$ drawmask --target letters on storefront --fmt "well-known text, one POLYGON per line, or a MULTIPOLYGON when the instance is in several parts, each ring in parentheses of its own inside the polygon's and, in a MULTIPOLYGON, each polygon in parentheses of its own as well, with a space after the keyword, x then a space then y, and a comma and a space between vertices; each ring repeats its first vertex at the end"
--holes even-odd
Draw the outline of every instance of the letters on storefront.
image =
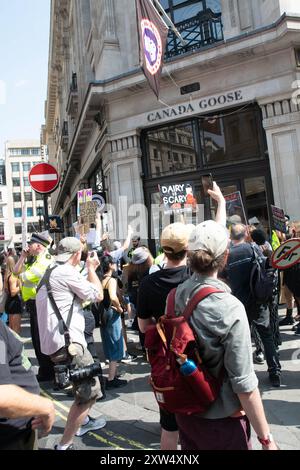
POLYGON ((150 113, 147 116, 147 122, 153 123, 158 121, 162 121, 166 119, 170 119, 178 117, 182 117, 209 109, 227 105, 231 105, 242 100, 243 100, 243 94, 241 89, 234 91, 219 95, 201 99, 198 103, 197 101, 191 103, 178 105, 179 106, 170 107, 165 109, 150 113))

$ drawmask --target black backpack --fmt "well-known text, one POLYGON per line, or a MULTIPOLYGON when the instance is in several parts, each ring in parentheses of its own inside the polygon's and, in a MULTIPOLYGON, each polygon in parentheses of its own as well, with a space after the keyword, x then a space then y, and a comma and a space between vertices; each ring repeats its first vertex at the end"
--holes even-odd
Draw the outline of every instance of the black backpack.
POLYGON ((258 304, 266 304, 272 299, 278 275, 277 270, 269 266, 268 258, 265 257, 261 254, 253 246, 253 263, 250 276, 250 289, 253 300, 258 304))

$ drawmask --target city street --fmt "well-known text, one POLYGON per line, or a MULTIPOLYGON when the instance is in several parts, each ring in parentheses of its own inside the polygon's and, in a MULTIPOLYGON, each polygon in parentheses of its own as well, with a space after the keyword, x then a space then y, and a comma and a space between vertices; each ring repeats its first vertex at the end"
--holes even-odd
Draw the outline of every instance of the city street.
MULTIPOLYGON (((147 379, 149 372, 149 366, 141 354, 135 347, 138 336, 134 331, 127 336, 134 342, 129 344, 129 349, 132 354, 137 354, 138 358, 130 364, 120 364, 119 369, 121 375, 129 381, 126 387, 107 392, 107 396, 105 400, 98 401, 93 408, 93 418, 103 414, 107 420, 106 427, 98 431, 88 433, 81 438, 75 438, 75 445, 77 449, 101 450, 143 450, 147 449, 158 450, 160 438, 159 416, 156 403, 152 392, 149 387, 147 379)), ((282 385, 280 389, 274 389, 269 384, 265 365, 255 365, 256 372, 260 382, 260 387, 267 416, 273 435, 281 450, 296 450, 300 448, 300 338, 291 331, 291 327, 282 327, 282 337, 283 343, 280 349, 280 357, 282 365, 282 385)), ((50 397, 54 400, 56 409, 56 421, 51 434, 46 438, 39 440, 40 449, 52 449, 61 434, 66 421, 67 414, 73 398, 67 396, 65 392, 53 390, 52 383, 42 383, 42 392, 45 396, 50 397)), ((30 358, 35 363, 34 353, 30 341, 25 342, 25 347, 30 358)), ((29 323, 26 318, 23 323, 22 337, 29 335, 29 323)), ((99 331, 95 330, 95 337, 100 355, 101 351, 99 331)), ((253 433, 253 448, 259 450, 260 446, 253 433)))

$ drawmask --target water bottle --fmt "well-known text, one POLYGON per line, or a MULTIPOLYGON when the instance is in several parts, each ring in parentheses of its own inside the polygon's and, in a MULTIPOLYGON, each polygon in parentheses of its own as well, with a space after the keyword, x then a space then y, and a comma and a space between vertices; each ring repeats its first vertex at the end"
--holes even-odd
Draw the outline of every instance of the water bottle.
POLYGON ((199 370, 197 366, 193 360, 187 358, 181 364, 179 369, 181 373, 185 378, 193 392, 205 406, 206 406, 215 400, 214 390, 210 382, 202 370, 199 370))
POLYGON ((182 375, 187 376, 191 375, 197 368, 197 367, 193 360, 187 359, 182 363, 180 367, 180 371, 182 375))

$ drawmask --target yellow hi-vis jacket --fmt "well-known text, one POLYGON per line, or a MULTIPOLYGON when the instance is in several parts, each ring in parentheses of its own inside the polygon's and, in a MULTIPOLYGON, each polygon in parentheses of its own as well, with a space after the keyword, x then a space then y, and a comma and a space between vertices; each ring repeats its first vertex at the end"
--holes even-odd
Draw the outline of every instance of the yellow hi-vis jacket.
POLYGON ((20 274, 20 278, 22 283, 21 294, 22 292, 22 298, 25 302, 32 299, 35 299, 36 295, 36 290, 39 283, 49 265, 52 263, 52 257, 46 249, 45 251, 36 257, 35 261, 31 264, 25 264, 25 270, 20 274))
POLYGON ((273 251, 277 251, 276 250, 281 244, 281 243, 275 230, 272 230, 272 238, 271 243, 273 251))

